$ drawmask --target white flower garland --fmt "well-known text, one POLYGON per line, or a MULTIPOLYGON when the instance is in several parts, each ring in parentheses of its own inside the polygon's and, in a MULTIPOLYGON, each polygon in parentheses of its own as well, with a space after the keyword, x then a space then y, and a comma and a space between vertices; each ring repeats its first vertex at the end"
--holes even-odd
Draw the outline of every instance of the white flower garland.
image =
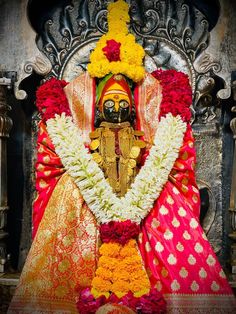
POLYGON ((183 141, 184 134, 186 130, 186 124, 179 116, 175 117, 170 113, 160 120, 155 136, 153 145, 143 167, 142 167, 130 189, 125 196, 120 198, 116 196, 111 187, 106 180, 102 171, 92 157, 88 150, 84 145, 81 132, 74 124, 71 117, 65 116, 64 113, 60 116, 58 115, 54 118, 47 120, 47 129, 50 137, 55 147, 56 152, 59 156, 65 168, 74 179, 76 184, 79 188, 82 195, 87 204, 99 222, 104 223, 111 221, 121 221, 129 219, 134 222, 139 223, 149 212, 152 208, 155 201, 159 196, 177 157, 183 141))

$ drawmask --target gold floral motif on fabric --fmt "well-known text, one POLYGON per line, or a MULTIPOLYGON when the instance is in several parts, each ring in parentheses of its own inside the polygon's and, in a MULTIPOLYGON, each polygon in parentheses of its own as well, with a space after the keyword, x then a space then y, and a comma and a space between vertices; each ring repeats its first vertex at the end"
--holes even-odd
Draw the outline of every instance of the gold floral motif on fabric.
POLYGON ((12 307, 10 313, 19 313, 16 309, 27 309, 27 302, 30 306, 35 305, 35 311, 38 309, 45 309, 45 313, 54 313, 61 310, 70 308, 69 312, 62 313, 77 313, 75 305, 75 300, 80 290, 90 285, 95 273, 98 250, 98 228, 94 217, 84 202, 78 189, 69 175, 64 174, 58 183, 51 197, 40 225, 26 262, 15 296, 15 302, 12 302, 12 307), (47 303, 43 302, 47 299, 47 303))

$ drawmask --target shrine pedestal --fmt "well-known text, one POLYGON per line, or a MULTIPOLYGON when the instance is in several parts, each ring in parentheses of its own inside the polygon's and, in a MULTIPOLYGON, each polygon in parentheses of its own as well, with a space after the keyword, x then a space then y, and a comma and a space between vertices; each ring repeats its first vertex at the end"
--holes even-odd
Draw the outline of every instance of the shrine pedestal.
POLYGON ((4 314, 6 313, 10 303, 13 296, 20 277, 20 273, 12 273, 6 274, 8 273, 4 273, 0 274, 0 313, 4 314))

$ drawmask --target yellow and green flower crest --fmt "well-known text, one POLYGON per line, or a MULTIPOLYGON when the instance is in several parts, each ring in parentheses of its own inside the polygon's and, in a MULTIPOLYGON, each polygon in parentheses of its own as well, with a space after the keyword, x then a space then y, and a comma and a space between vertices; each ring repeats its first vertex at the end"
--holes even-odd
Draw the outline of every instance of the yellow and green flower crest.
POLYGON ((119 0, 116 2, 108 4, 108 33, 102 36, 97 43, 96 47, 90 56, 90 63, 88 66, 88 71, 91 76, 100 78, 110 73, 115 74, 121 73, 136 82, 140 81, 144 78, 145 72, 143 64, 143 60, 145 53, 143 47, 135 42, 135 37, 131 34, 129 34, 127 24, 130 20, 128 12, 129 6, 124 0, 119 0), (110 58, 103 52, 109 48, 109 41, 118 44, 119 49, 118 53, 119 57, 115 59, 110 58))

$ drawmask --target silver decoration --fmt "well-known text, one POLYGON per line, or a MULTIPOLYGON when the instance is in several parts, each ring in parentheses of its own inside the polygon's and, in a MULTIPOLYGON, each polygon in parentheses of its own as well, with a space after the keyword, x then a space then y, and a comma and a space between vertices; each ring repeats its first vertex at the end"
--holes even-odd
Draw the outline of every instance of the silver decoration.
MULTIPOLYGON (((57 16, 57 20, 48 20, 45 24, 45 30, 42 38, 39 38, 38 45, 40 49, 49 59, 52 65, 52 70, 49 76, 53 76, 61 78, 66 77, 63 73, 69 58, 71 58, 83 47, 91 42, 96 42, 101 35, 107 32, 107 1, 99 1, 74 1, 73 6, 67 6, 61 9, 57 16), (59 35, 55 27, 59 23, 59 35)), ((86 54, 87 58, 74 66, 81 67, 84 71, 89 61, 89 53, 86 54)), ((80 69, 76 69, 75 72, 80 74, 80 69)))
POLYGON ((49 74, 52 68, 51 62, 43 55, 41 54, 37 51, 34 57, 32 57, 32 60, 28 61, 25 62, 23 67, 19 69, 18 73, 18 79, 14 84, 14 90, 16 98, 20 100, 24 100, 27 96, 27 93, 19 88, 21 82, 35 71, 36 73, 41 75, 44 76, 49 74))
POLYGON ((33 61, 26 62, 24 68, 25 73, 30 74, 34 71, 39 74, 43 75, 47 75, 51 70, 51 64, 47 58, 43 58, 40 56, 36 56, 35 59, 35 61, 31 62, 33 61))
MULTIPOLYGON (((211 73, 217 74, 221 69, 219 61, 215 60, 211 54, 203 52, 208 46, 209 41, 208 22, 204 15, 197 9, 193 7, 193 11, 190 16, 190 7, 184 0, 178 1, 170 1, 172 0, 160 1, 157 0, 151 1, 129 0, 131 21, 130 31, 134 33, 137 39, 144 47, 147 54, 150 58, 146 58, 145 66, 149 72, 156 68, 176 69, 185 73, 189 76, 194 95, 193 106, 193 119, 192 123, 206 123, 215 119, 216 120, 215 108, 209 87, 215 87, 211 83, 211 73), (198 84, 201 85, 201 91, 198 90, 198 84), (193 24, 199 27, 193 28, 193 24), (209 79, 205 79, 207 75, 209 79)), ((38 41, 38 47, 45 54, 52 64, 52 70, 48 76, 49 77, 53 76, 61 78, 70 79, 74 77, 73 73, 68 76, 68 68, 76 67, 73 71, 75 75, 85 70, 89 60, 89 55, 85 46, 91 46, 90 50, 95 46, 90 43, 95 43, 98 38, 107 31, 107 1, 73 1, 72 5, 59 8, 54 17, 46 22, 44 26, 44 32, 38 41), (68 66, 71 58, 71 66, 68 66), (85 55, 82 51, 86 50, 85 55)), ((217 97, 226 96, 221 89, 217 97)))
POLYGON ((219 72, 221 69, 222 68, 220 63, 213 59, 211 55, 205 52, 203 52, 195 62, 194 66, 196 71, 200 73, 206 73, 211 69, 213 69, 215 73, 219 72))

